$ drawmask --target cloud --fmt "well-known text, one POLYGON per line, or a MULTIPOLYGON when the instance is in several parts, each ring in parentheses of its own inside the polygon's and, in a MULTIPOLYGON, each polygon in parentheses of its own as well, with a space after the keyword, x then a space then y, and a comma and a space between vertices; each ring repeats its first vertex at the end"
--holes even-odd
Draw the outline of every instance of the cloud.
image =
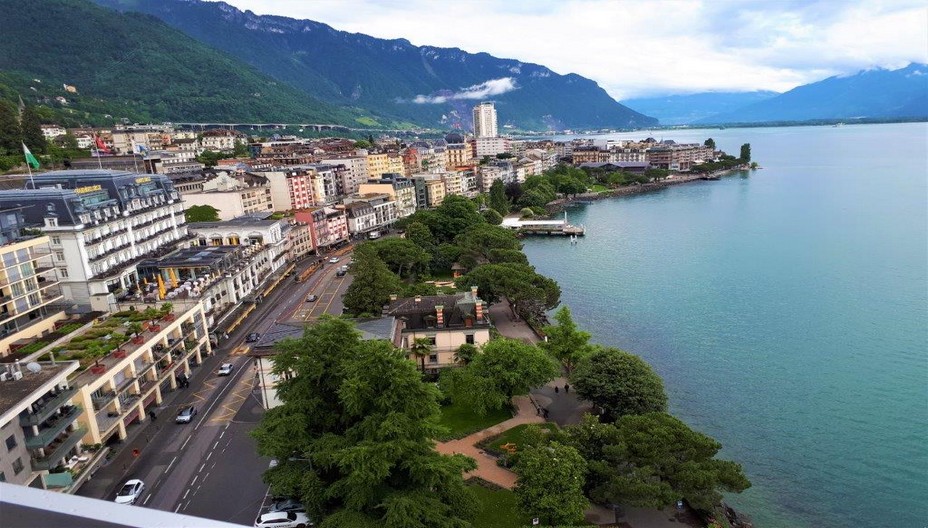
POLYGON ((464 88, 456 92, 443 92, 437 95, 418 95, 413 98, 412 102, 418 104, 442 104, 454 100, 479 100, 494 96, 501 95, 519 88, 512 77, 503 77, 505 78, 494 79, 475 85, 464 88))
POLYGON ((498 57, 541 64, 560 74, 576 73, 596 81, 615 98, 689 92, 769 89, 783 91, 831 76, 873 67, 898 68, 911 62, 928 63, 928 13, 923 0, 782 0, 775 2, 746 2, 742 0, 650 0, 646 2, 606 0, 487 0, 436 4, 433 0, 406 0, 397 3, 378 0, 225 0, 239 8, 269 14, 317 20, 344 31, 359 32, 381 38, 405 38, 417 45, 460 48, 472 53, 486 52, 498 57))

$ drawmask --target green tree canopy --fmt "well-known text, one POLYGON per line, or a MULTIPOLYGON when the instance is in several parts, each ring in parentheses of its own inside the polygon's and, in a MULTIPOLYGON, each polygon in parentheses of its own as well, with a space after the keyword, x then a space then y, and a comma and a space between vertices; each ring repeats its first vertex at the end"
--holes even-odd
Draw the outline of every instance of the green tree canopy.
POLYGON ((565 428, 568 443, 577 448, 590 465, 587 483, 588 496, 596 502, 609 502, 641 507, 663 508, 682 498, 695 508, 710 511, 721 501, 720 491, 739 493, 752 485, 743 473, 741 466, 733 462, 714 459, 721 446, 712 438, 691 429, 683 422, 665 413, 650 413, 642 415, 626 415, 614 424, 601 424, 593 417, 587 417, 583 423, 565 428))
POLYGON ((534 268, 527 264, 506 262, 498 264, 487 264, 479 266, 457 280, 456 284, 461 288, 468 288, 472 286, 478 286, 484 299, 491 303, 498 302, 504 298, 508 301, 513 312, 523 317, 535 317, 557 306, 560 300, 560 289, 556 282, 536 272, 534 268))
POLYGON ((489 204, 490 208, 496 211, 502 216, 504 216, 509 213, 510 205, 505 192, 505 185, 502 180, 496 179, 491 185, 489 193, 489 204))
POLYGON ((704 145, 705 146, 709 147, 714 150, 716 149, 716 145, 714 140, 713 138, 709 138, 705 140, 704 145))
POLYGON ((401 277, 411 277, 419 270, 425 268, 431 259, 431 255, 411 240, 399 238, 387 238, 364 244, 374 250, 379 258, 395 273, 401 277))
POLYGON ((187 223, 202 222, 212 222, 220 220, 219 214, 219 210, 209 205, 196 205, 188 207, 185 211, 185 215, 187 223))
POLYGON ((505 228, 484 223, 476 225, 456 237, 453 242, 460 248, 462 253, 459 259, 462 265, 470 269, 480 264, 492 262, 493 250, 508 250, 521 251, 522 245, 513 231, 505 228))
POLYGON ((20 126, 22 142, 26 144, 32 153, 37 154, 46 152, 46 141, 40 126, 41 121, 36 109, 32 106, 26 106, 23 110, 20 119, 20 126))
POLYGON ((514 396, 527 394, 530 389, 542 385, 557 376, 557 367, 548 355, 535 346, 516 340, 502 338, 491 341, 483 346, 481 352, 475 356, 469 365, 443 373, 442 383, 454 400, 463 402, 479 414, 483 415, 490 410, 502 408, 509 403, 514 396))
POLYGON ((579 396, 603 409, 603 421, 613 421, 625 415, 634 415, 666 411, 667 399, 661 379, 644 360, 637 356, 614 348, 597 347, 594 351, 584 356, 577 365, 572 376, 574 387, 579 396))
POLYGON ((590 334, 579 329, 573 320, 570 309, 566 306, 562 306, 555 314, 554 318, 557 324, 543 327, 543 331, 547 338, 540 346, 559 362, 568 376, 572 374, 577 363, 581 358, 593 351, 593 347, 589 344, 590 334))
POLYGON ((366 255, 362 252, 356 252, 353 273, 353 281, 346 291, 343 299, 344 305, 351 314, 358 316, 362 315, 379 316, 382 312, 383 306, 388 304, 390 295, 400 293, 403 288, 400 278, 390 270, 384 262, 374 255, 366 255))
POLYGON ((503 216, 494 209, 487 209, 481 212, 487 223, 494 225, 498 225, 502 224, 503 216))
POLYGON ((555 442, 543 446, 531 447, 521 452, 514 470, 519 477, 514 491, 520 508, 527 515, 540 517, 545 524, 556 525, 570 525, 582 523, 585 510, 589 503, 583 492, 585 480, 586 463, 575 448, 555 442))
POLYGON ((751 161, 751 147, 750 143, 746 143, 741 146, 739 159, 744 163, 747 163, 751 161))
POLYGON ((17 112, 15 105, 0 98, 0 154, 13 154, 22 152, 21 141, 21 134, 17 112))
POLYGON ((435 451, 433 439, 440 433, 437 388, 423 382, 413 363, 386 341, 363 341, 348 322, 328 317, 306 331, 303 338, 280 342, 273 371, 282 377, 277 389, 283 404, 269 410, 253 433, 260 454, 278 459, 278 465, 264 474, 274 493, 300 496, 312 518, 334 517, 334 521, 324 521, 327 526, 379 526, 421 528, 466 528, 476 504, 462 478, 462 472, 476 468, 474 461, 461 455, 442 455, 435 451))

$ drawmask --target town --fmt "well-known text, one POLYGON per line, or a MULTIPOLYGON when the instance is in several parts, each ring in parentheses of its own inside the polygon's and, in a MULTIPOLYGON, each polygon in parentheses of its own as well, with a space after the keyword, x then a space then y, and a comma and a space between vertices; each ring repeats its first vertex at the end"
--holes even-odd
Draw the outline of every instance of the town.
MULTIPOLYGON (((91 151, 92 156, 67 159, 64 170, 38 171, 41 147, 24 145, 29 171, 8 178, 0 196, 2 331, 0 335, 0 424, 7 450, 0 472, 4 482, 104 499, 204 517, 249 522, 259 510, 271 516, 300 509, 273 503, 261 476, 269 460, 258 455, 248 434, 267 411, 286 403, 277 390, 286 378, 277 355, 311 328, 330 329, 332 318, 347 314, 364 340, 382 340, 401 350, 427 380, 473 360, 469 352, 504 346, 493 335, 536 343, 560 294, 556 283, 537 274, 521 254, 517 236, 541 232, 583 233, 564 221, 544 220, 554 200, 700 174, 699 167, 730 168, 751 161, 716 150, 713 142, 680 145, 672 141, 522 140, 499 136, 493 102, 473 107, 474 135, 453 132, 441 139, 339 138, 258 137, 224 127, 198 131, 163 124, 68 130, 52 125, 40 126, 46 142, 91 151), (235 479, 248 506, 229 518, 223 483, 235 479), (470 220, 459 230, 441 233, 442 222, 470 220), (191 431, 165 426, 171 420, 191 431)), ((538 394, 518 402, 538 422, 549 415, 538 394)), ((553 370, 535 380, 543 386, 557 375, 553 370)))

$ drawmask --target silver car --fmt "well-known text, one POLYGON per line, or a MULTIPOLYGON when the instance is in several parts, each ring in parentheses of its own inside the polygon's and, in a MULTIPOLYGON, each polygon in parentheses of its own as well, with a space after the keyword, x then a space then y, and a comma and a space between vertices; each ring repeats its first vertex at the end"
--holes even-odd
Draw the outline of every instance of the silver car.
POLYGON ((196 409, 193 405, 189 405, 181 408, 175 420, 175 422, 179 424, 183 424, 190 423, 192 419, 197 413, 196 409))
POLYGON ((139 499, 145 488, 143 481, 136 479, 128 480, 116 495, 115 502, 119 504, 134 504, 139 499))

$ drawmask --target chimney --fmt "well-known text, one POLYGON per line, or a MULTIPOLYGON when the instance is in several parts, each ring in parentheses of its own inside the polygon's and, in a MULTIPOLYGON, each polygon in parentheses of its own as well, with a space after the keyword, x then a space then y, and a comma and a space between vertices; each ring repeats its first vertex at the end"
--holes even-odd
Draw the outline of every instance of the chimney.
POLYGON ((478 297, 478 287, 476 286, 471 286, 471 294, 474 300, 476 301, 478 297))
POLYGON ((414 302, 417 306, 421 301, 421 297, 420 295, 416 295, 414 299, 414 302))
POLYGON ((443 309, 443 305, 435 305, 436 315, 436 327, 444 327, 443 309))
POLYGON ((475 303, 475 307, 476 317, 477 321, 483 321, 484 314, 483 313, 484 309, 483 305, 483 301, 476 301, 475 303))
POLYGON ((397 294, 391 294, 389 297, 390 301, 392 302, 397 300, 398 296, 397 294))

